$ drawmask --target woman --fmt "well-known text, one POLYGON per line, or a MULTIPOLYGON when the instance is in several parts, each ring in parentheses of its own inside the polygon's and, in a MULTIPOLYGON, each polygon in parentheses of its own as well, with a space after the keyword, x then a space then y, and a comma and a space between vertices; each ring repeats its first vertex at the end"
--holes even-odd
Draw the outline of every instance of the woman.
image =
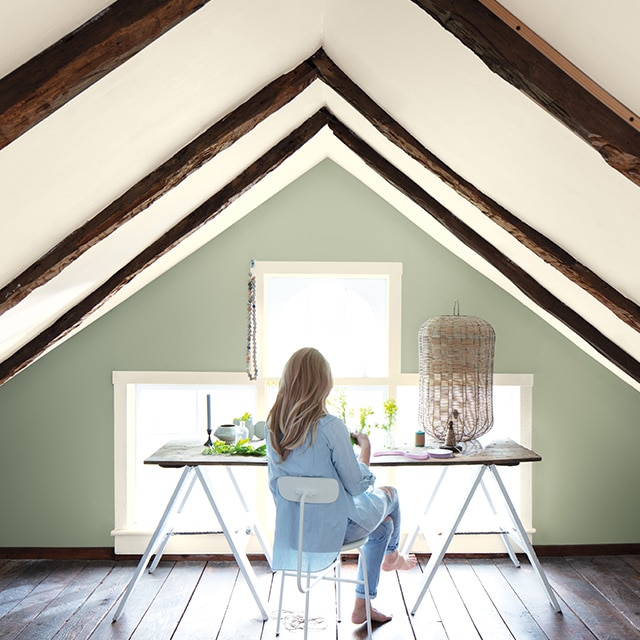
MULTIPOLYGON (((276 488, 277 478, 283 475, 299 475, 337 478, 341 490, 331 515, 322 521, 322 532, 329 526, 346 543, 369 535, 369 539, 364 548, 370 597, 376 597, 381 569, 387 571, 411 569, 416 563, 415 557, 401 555, 398 550, 400 529, 400 513, 397 493, 394 487, 373 488, 375 478, 369 468, 371 450, 369 439, 364 433, 350 433, 342 420, 327 413, 325 404, 333 385, 330 366, 320 352, 313 348, 303 348, 293 354, 285 366, 276 399, 268 417, 269 434, 267 439, 270 487, 278 508, 279 517, 292 517, 288 529, 295 530, 296 514, 291 505, 277 503, 282 500, 276 488), (355 458, 350 436, 355 440, 360 449, 359 458, 355 458)), ((365 596, 362 585, 357 585, 352 623, 360 624, 366 621, 365 596)), ((371 607, 371 619, 378 622, 388 622, 393 617, 371 607)), ((278 561, 286 552, 282 541, 275 539, 274 558, 278 561)), ((362 567, 359 563, 358 578, 363 579, 362 567)))

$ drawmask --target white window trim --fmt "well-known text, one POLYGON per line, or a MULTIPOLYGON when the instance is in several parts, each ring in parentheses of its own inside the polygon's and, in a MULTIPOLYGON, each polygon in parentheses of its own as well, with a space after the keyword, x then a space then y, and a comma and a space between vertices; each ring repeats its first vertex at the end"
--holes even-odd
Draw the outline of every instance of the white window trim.
MULTIPOLYGON (((136 440, 135 425, 136 408, 135 403, 136 393, 135 386, 143 384, 162 384, 209 385, 228 384, 254 386, 255 382, 250 381, 245 373, 229 372, 149 371, 114 371, 111 376, 114 387, 114 528, 111 533, 114 538, 114 549, 116 554, 140 554, 144 551, 153 531, 139 529, 134 525, 135 487, 136 478, 135 451, 136 440)), ((168 544, 167 553, 229 553, 229 548, 221 537, 205 535, 191 536, 175 536, 168 544)), ((260 549, 257 545, 255 551, 259 553, 260 549)))
MULTIPOLYGON (((258 345, 265 344, 264 321, 262 314, 265 307, 265 282, 267 277, 275 275, 303 275, 308 278, 339 277, 388 277, 388 377, 383 379, 385 385, 389 385, 390 395, 400 383, 401 373, 401 325, 402 279, 403 264, 398 262, 295 262, 255 261, 253 271, 257 283, 256 304, 258 312, 256 339, 258 346, 258 380, 262 379, 260 371, 265 371, 264 355, 258 345)), ((335 385, 348 384, 364 384, 371 385, 380 384, 380 379, 370 378, 342 378, 335 381, 335 385)), ((260 385, 258 392, 258 406, 264 406, 265 401, 264 394, 266 385, 260 385)))
MULTIPOLYGON (((135 458, 135 386, 139 384, 172 384, 198 385, 215 384, 254 385, 258 383, 250 381, 245 373, 230 372, 132 371, 114 371, 112 377, 114 388, 114 458, 115 524, 113 532, 115 554, 139 554, 143 552, 153 531, 136 529, 134 514, 136 473, 135 458)), ((532 448, 532 391, 534 378, 532 374, 494 374, 494 385, 520 386, 521 392, 521 420, 520 441, 523 446, 532 448)), ((167 553, 228 553, 228 548, 221 536, 177 536, 171 540, 167 549, 167 553)), ((520 468, 520 516, 525 528, 530 535, 536 531, 532 528, 532 464, 521 464, 520 468)), ((452 552, 473 552, 472 543, 477 550, 478 536, 456 538, 450 548, 452 552)), ((488 537, 481 542, 488 552, 500 552, 504 550, 497 536, 488 537)), ((418 385, 418 374, 399 374, 396 385, 418 385)), ((415 546, 416 552, 428 551, 420 537, 415 546)), ((258 542, 251 541, 250 552, 260 553, 258 542)), ((261 498, 264 503, 267 499, 266 489, 262 487, 261 498)), ((335 384, 347 384, 351 379, 338 379, 335 384)), ((262 507, 258 513, 258 517, 265 517, 262 507)), ((370 385, 376 380, 369 380, 370 385)))
MULTIPOLYGON (((113 371, 115 431, 115 524, 113 532, 116 553, 142 553, 153 531, 136 530, 134 514, 136 473, 135 462, 135 385, 140 384, 221 384, 248 385, 256 387, 257 415, 266 415, 267 385, 274 381, 266 378, 262 373, 265 369, 260 345, 265 343, 263 313, 265 306, 265 277, 272 275, 302 275, 306 277, 361 277, 382 276, 388 278, 388 375, 384 378, 334 378, 334 386, 383 385, 389 388, 389 397, 397 397, 397 386, 418 386, 418 374, 401 374, 402 262, 298 262, 256 261, 253 266, 256 287, 258 363, 258 379, 250 382, 246 373, 198 372, 171 372, 113 371)), ((494 374, 494 385, 520 386, 521 392, 520 442, 526 447, 532 448, 532 400, 533 374, 494 374)), ((170 541, 167 553, 228 553, 228 548, 221 536, 177 536, 170 541)), ((532 535, 532 465, 523 463, 520 467, 520 515, 526 530, 532 535)), ((462 536, 456 538, 450 548, 455 552, 472 552, 471 544, 478 549, 479 536, 462 536)), ((481 541, 483 550, 503 552, 502 544, 496 535, 481 541)), ((268 497, 263 486, 259 498, 266 504, 268 497)), ((419 538, 415 551, 429 550, 421 547, 423 540, 419 538)), ((259 545, 252 547, 250 542, 249 551, 260 553, 259 545)), ((266 506, 261 505, 258 517, 265 514, 266 506)), ((396 472, 391 470, 388 475, 391 480, 396 472)))

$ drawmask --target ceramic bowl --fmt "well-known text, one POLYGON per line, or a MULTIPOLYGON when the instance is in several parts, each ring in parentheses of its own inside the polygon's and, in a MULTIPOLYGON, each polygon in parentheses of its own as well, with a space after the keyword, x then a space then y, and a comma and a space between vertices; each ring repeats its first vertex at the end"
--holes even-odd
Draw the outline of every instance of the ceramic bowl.
POLYGON ((214 435, 219 439, 227 443, 234 443, 236 439, 236 426, 232 424, 230 425, 221 425, 215 430, 214 435))

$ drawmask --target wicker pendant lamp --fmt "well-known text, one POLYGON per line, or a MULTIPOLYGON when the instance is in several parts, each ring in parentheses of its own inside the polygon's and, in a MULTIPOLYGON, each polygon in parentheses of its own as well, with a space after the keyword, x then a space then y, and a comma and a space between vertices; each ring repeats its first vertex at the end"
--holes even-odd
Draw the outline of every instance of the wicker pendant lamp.
POLYGON ((426 321, 419 330, 419 419, 423 430, 452 449, 457 442, 464 442, 477 438, 489 431, 493 425, 493 370, 495 343, 495 333, 490 324, 480 318, 459 315, 459 306, 456 300, 453 315, 439 316, 426 321))

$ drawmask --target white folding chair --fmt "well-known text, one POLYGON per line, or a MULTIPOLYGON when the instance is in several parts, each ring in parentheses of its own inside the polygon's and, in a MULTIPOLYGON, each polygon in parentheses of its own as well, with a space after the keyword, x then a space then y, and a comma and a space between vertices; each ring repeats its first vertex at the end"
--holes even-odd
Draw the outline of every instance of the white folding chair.
POLYGON ((282 570, 282 575, 276 631, 276 636, 279 635, 282 610, 285 578, 296 576, 298 590, 305 595, 304 632, 304 640, 306 640, 308 631, 310 590, 322 580, 329 580, 336 583, 337 599, 337 621, 341 622, 341 602, 340 583, 363 584, 365 593, 367 631, 369 640, 372 636, 369 590, 367 578, 366 559, 362 548, 367 541, 367 537, 344 544, 337 552, 334 561, 323 570, 315 573, 303 569, 303 553, 309 549, 305 549, 304 532, 305 504, 330 504, 338 498, 338 483, 336 479, 298 476, 280 476, 277 482, 278 490, 282 497, 287 500, 300 503, 299 530, 297 550, 298 554, 297 570, 282 570), (342 577, 340 569, 341 553, 358 550, 363 566, 363 580, 342 577))

